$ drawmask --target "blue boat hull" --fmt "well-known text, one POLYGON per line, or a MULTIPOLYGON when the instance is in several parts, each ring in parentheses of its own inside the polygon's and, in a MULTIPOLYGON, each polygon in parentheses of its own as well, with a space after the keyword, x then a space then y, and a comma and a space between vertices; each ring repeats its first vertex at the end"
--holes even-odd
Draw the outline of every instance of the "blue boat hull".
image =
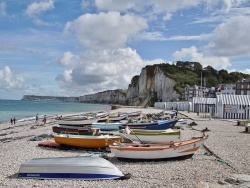
POLYGON ((76 157, 67 157, 37 158, 33 159, 21 164, 18 175, 19 178, 38 179, 74 179, 91 180, 114 179, 119 179, 124 178, 125 175, 115 166, 107 160, 103 158, 99 157, 91 156, 78 156, 76 157))
POLYGON ((178 119, 174 120, 170 120, 157 122, 149 123, 131 123, 121 126, 119 126, 119 129, 125 129, 127 125, 130 129, 138 129, 155 130, 163 130, 171 128, 174 128, 175 124, 177 123, 178 119))
POLYGON ((110 179, 117 179, 122 177, 120 176, 111 175, 103 174, 94 174, 70 173, 19 173, 18 177, 20 178, 24 178, 41 179, 76 179, 93 180, 110 179))

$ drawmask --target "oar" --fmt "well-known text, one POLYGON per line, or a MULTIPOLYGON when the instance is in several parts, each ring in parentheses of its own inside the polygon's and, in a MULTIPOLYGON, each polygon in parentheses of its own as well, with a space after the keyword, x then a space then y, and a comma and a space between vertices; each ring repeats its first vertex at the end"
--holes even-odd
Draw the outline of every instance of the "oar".
POLYGON ((142 143, 141 139, 139 137, 133 132, 133 130, 130 129, 129 126, 126 126, 125 130, 127 128, 132 132, 135 134, 133 135, 135 135, 140 142, 141 143, 142 143))

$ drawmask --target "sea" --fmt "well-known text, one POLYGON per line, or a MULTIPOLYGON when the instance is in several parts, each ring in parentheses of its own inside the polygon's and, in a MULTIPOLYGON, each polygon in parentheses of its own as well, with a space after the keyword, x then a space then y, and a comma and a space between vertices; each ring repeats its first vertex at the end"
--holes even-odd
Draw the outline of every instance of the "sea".
POLYGON ((110 105, 98 104, 84 103, 70 102, 48 101, 37 101, 15 100, 6 100, 0 99, 0 123, 10 121, 10 119, 14 117, 19 121, 24 121, 26 120, 35 118, 36 114, 37 114, 42 117, 45 115, 48 116, 52 115, 55 116, 60 116, 64 114, 70 114, 75 113, 79 114, 79 113, 83 112, 83 114, 87 112, 98 111, 108 111, 112 108, 111 107, 110 105))

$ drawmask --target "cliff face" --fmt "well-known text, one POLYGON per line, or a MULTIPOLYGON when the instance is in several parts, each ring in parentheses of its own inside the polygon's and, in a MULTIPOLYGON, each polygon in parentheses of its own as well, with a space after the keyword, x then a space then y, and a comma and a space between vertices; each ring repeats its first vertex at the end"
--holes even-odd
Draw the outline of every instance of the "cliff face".
POLYGON ((22 99, 20 100, 36 101, 54 101, 69 102, 79 102, 79 97, 67 97, 51 96, 45 96, 29 95, 24 95, 22 99))
POLYGON ((127 95, 126 93, 127 104, 130 105, 135 105, 148 106, 153 105, 153 103, 159 100, 162 101, 170 101, 175 100, 180 96, 173 89, 176 83, 175 81, 165 76, 161 69, 156 65, 152 65, 154 66, 146 66, 146 67, 142 69, 140 76, 137 76, 133 78, 131 83, 128 88, 127 95))
POLYGON ((94 94, 90 95, 80 96, 79 101, 82 102, 92 102, 105 103, 120 104, 140 106, 152 106, 157 100, 164 101, 171 101, 175 100, 180 96, 173 89, 176 83, 175 81, 165 76, 161 69, 156 64, 151 66, 147 66, 141 70, 141 74, 138 76, 134 76, 131 81, 131 84, 129 84, 128 89, 126 93, 120 90, 112 90, 101 92, 94 94))
POLYGON ((126 95, 124 91, 120 90, 107 90, 109 91, 100 92, 95 94, 80 96, 79 99, 80 102, 86 102, 103 103, 122 104, 125 104, 126 99, 126 95))

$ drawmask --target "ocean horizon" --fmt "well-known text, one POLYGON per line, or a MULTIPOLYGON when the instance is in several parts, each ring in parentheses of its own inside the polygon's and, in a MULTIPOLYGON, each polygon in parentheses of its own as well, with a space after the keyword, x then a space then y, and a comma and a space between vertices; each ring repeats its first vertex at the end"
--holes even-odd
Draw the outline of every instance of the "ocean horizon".
POLYGON ((16 121, 21 121, 26 119, 35 118, 36 114, 40 116, 44 116, 45 115, 49 116, 52 115, 56 116, 57 115, 59 116, 64 114, 79 113, 83 112, 100 111, 109 111, 111 108, 111 106, 106 104, 81 103, 75 102, 71 102, 49 101, 34 101, 16 100, 12 100, 0 99, 0 123, 11 121, 9 120, 14 117, 18 120, 16 121))

